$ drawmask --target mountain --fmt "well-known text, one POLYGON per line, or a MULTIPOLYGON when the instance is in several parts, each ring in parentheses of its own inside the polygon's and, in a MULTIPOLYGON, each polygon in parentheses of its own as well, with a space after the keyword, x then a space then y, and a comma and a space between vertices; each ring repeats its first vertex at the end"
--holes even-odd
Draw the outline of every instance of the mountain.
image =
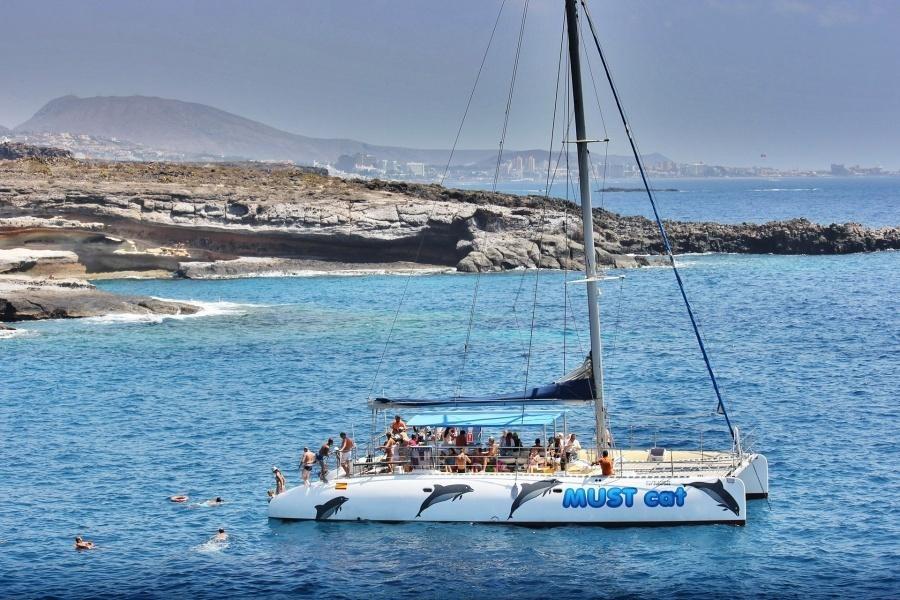
MULTIPOLYGON (((371 154, 381 159, 440 163, 446 160, 448 150, 425 150, 373 145, 350 139, 328 139, 308 137, 283 131, 258 122, 202 104, 145 96, 105 96, 85 98, 69 95, 50 101, 30 119, 14 129, 18 133, 72 133, 124 140, 160 150, 235 158, 263 160, 290 160, 300 163, 310 163, 314 161, 334 161, 342 154, 371 154)), ((492 151, 461 151, 454 163, 482 159, 492 151)))
POLYGON ((7 128, 2 125, 0 125, 0 135, 11 133, 11 130, 7 128))
MULTIPOLYGON (((379 160, 443 165, 447 161, 448 149, 419 149, 374 145, 351 139, 314 138, 288 132, 206 105, 165 98, 142 96, 101 96, 85 98, 69 95, 49 101, 27 121, 12 130, 19 134, 82 134, 119 143, 127 142, 141 148, 130 153, 139 156, 156 153, 172 161, 171 153, 181 153, 186 160, 212 157, 277 161, 290 160, 297 163, 334 162, 342 155, 368 154, 379 160)), ((492 170, 496 160, 496 149, 481 150, 456 150, 453 165, 492 170)), ((537 161, 547 160, 547 150, 504 151, 504 161, 521 155, 525 159, 533 155, 537 161)), ((82 143, 76 139, 74 150, 89 156, 98 156, 91 139, 82 143)), ((648 166, 669 160, 661 154, 645 155, 648 166)), ((633 158, 610 156, 610 164, 633 164, 633 158)))

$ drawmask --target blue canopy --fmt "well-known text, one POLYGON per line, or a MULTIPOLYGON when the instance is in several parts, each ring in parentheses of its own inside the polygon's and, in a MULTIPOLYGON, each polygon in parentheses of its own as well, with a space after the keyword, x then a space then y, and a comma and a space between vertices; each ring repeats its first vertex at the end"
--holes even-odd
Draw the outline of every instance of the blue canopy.
POLYGON ((497 427, 546 426, 552 425, 555 420, 561 417, 563 413, 553 412, 502 412, 487 411, 483 412, 455 412, 420 414, 406 420, 407 426, 462 427, 497 427))

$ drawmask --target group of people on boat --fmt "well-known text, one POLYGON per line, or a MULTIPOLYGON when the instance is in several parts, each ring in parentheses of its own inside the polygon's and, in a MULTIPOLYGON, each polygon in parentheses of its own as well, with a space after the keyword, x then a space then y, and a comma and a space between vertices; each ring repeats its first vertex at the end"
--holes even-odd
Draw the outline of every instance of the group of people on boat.
MULTIPOLYGON (((380 447, 384 457, 366 457, 367 473, 379 472, 396 473, 412 472, 417 469, 439 469, 447 473, 524 471, 531 473, 560 470, 565 471, 570 464, 578 462, 588 466, 577 434, 555 433, 545 444, 537 437, 531 446, 524 446, 518 431, 504 430, 497 438, 490 436, 483 444, 472 429, 460 426, 438 427, 408 427, 401 415, 396 415, 384 433, 384 440, 380 447)), ((328 484, 329 462, 334 455, 338 469, 348 478, 353 476, 353 451, 357 448, 354 440, 344 432, 340 432, 338 444, 330 437, 314 452, 308 447, 303 447, 299 463, 301 479, 304 486, 311 485, 313 469, 318 467, 318 480, 328 484)), ((589 466, 599 466, 603 475, 613 475, 613 462, 607 450, 589 466)), ((287 485, 283 473, 273 465, 275 489, 268 492, 270 498, 285 492, 287 485)))
POLYGON ((502 431, 497 438, 489 437, 485 443, 477 442, 473 430, 457 426, 430 428, 408 427, 400 415, 396 415, 384 435, 384 442, 380 447, 384 454, 383 463, 389 473, 413 471, 418 468, 435 468, 454 473, 494 471, 498 472, 521 469, 531 472, 541 472, 548 469, 565 471, 567 464, 580 459, 581 444, 574 432, 565 437, 562 433, 556 433, 545 446, 540 438, 535 439, 534 444, 527 448, 523 445, 518 432, 510 430, 502 431))

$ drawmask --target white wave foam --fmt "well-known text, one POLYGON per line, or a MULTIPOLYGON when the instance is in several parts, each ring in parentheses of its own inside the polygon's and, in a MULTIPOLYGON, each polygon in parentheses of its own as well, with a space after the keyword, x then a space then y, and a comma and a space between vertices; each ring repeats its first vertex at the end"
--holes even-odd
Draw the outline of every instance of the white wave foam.
POLYGON ((145 323, 149 324, 160 323, 167 319, 178 320, 203 317, 245 314, 255 308, 267 307, 267 305, 227 302, 223 301, 213 302, 205 301, 172 299, 155 297, 154 298, 161 301, 178 302, 198 306, 200 310, 192 314, 146 314, 114 313, 102 316, 85 318, 83 322, 102 324, 145 323))
POLYGON ((204 543, 196 546, 195 545, 194 550, 201 553, 217 553, 223 551, 229 547, 229 542, 216 541, 215 539, 211 539, 204 543))
POLYGON ((294 270, 262 271, 256 272, 252 271, 238 274, 218 275, 205 275, 196 277, 197 280, 223 280, 257 278, 295 278, 336 276, 337 277, 385 276, 413 276, 456 273, 455 269, 447 267, 435 267, 433 268, 416 268, 406 269, 384 268, 332 270, 298 269, 294 270))
POLYGON ((10 330, 0 330, 0 340, 7 339, 26 337, 31 337, 39 335, 38 332, 32 330, 20 329, 17 329, 10 330))

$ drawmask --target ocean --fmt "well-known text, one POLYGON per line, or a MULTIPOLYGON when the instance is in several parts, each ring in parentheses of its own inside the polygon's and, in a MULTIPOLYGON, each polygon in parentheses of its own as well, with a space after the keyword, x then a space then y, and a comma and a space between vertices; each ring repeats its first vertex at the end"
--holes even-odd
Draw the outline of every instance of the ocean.
MULTIPOLYGON (((613 529, 570 527, 539 529, 479 525, 271 522, 266 517, 266 490, 273 487, 271 467, 277 464, 295 486, 299 450, 347 430, 362 444, 369 434, 368 396, 499 392, 550 381, 581 361, 587 350, 583 286, 564 284, 577 274, 520 272, 481 276, 468 357, 462 367, 475 275, 414 275, 387 348, 384 343, 408 278, 399 276, 265 278, 224 281, 130 280, 97 282, 105 290, 204 302, 201 316, 163 319, 107 318, 29 323, 0 342, 0 597, 227 597, 308 595, 327 598, 620 597, 896 597, 900 584, 900 479, 896 474, 900 364, 900 252, 842 256, 685 255, 678 259, 734 420, 751 446, 770 458, 771 499, 749 502, 748 525, 613 529), (71 548, 76 534, 96 542, 97 551, 78 553, 71 548), (231 534, 227 545, 207 543, 219 526, 231 534), (216 495, 226 502, 217 508, 196 505, 216 495), (187 505, 168 502, 175 493, 192 497, 187 505), (567 289, 575 315, 565 309, 567 289)), ((727 434, 669 269, 648 268, 618 272, 624 279, 603 282, 602 309, 608 396, 614 435, 620 445, 680 447, 728 445, 727 434)), ((703 193, 660 193, 666 217, 734 221, 805 216, 813 220, 855 220, 871 225, 900 224, 898 180, 802 180, 810 192, 752 192, 800 185, 756 180, 671 182, 671 187, 711 190, 703 193)), ((592 415, 571 410, 568 426, 589 439, 592 415)), ((640 202, 640 194, 624 194, 617 202, 640 202)))

